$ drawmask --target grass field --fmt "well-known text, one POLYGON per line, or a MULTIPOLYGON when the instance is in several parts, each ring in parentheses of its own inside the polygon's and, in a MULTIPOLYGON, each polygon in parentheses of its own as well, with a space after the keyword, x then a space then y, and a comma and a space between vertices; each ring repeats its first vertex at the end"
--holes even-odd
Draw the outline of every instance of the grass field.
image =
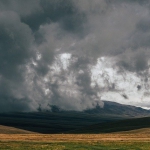
POLYGON ((150 150, 150 129, 146 128, 147 129, 133 130, 135 131, 126 132, 122 132, 107 134, 0 134, 0 150, 52 150, 150 150))
POLYGON ((149 150, 150 148, 150 143, 148 142, 127 142, 129 143, 123 142, 93 142, 95 143, 91 142, 63 142, 59 143, 54 142, 56 143, 46 142, 0 142, 0 149, 3 150, 149 150))
POLYGON ((144 128, 127 131, 121 131, 109 133, 93 134, 41 134, 19 129, 12 127, 4 126, 0 125, 0 150, 150 150, 150 128, 144 128))

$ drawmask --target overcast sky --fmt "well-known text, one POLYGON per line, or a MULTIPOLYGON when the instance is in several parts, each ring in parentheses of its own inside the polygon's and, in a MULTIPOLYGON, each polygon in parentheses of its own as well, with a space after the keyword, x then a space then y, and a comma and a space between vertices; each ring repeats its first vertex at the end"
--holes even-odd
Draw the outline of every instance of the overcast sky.
POLYGON ((81 111, 87 109, 93 108, 98 105, 103 107, 102 100, 106 100, 148 108, 150 107, 149 99, 150 97, 150 0, 0 0, 0 111, 35 111, 40 108, 43 110, 50 110, 53 105, 57 106, 62 109, 69 110, 77 110, 81 111))

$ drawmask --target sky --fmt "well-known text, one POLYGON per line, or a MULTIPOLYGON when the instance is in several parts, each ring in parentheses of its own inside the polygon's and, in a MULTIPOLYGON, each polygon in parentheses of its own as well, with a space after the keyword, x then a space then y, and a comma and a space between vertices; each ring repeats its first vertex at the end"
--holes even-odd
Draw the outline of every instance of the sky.
POLYGON ((50 110, 53 105, 65 110, 74 110, 81 111, 94 108, 97 106, 103 107, 103 100, 113 101, 124 104, 137 106, 145 108, 150 108, 149 98, 150 100, 150 7, 150 0, 0 0, 0 112, 17 111, 25 112, 29 111, 50 110))

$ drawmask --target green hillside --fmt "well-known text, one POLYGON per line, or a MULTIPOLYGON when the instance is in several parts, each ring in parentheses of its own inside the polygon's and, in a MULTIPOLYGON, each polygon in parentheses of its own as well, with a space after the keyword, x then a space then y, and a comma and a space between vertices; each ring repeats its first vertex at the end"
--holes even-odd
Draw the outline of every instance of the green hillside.
MULTIPOLYGON (((140 131, 142 131, 142 129, 147 128, 149 129, 150 127, 150 117, 145 117, 141 118, 134 118, 122 120, 115 121, 104 123, 95 124, 87 127, 82 128, 72 131, 68 132, 71 133, 90 133, 94 134, 101 133, 106 133, 121 132, 134 130, 136 131, 135 132, 140 131)), ((134 131, 131 131, 133 132, 134 132, 134 131)))
POLYGON ((0 114, 0 124, 3 125, 14 127, 30 131, 41 133, 59 133, 76 129, 86 126, 91 125, 97 123, 108 122, 114 120, 123 119, 123 117, 119 116, 95 114, 90 114, 82 112, 33 112, 31 113, 8 113, 0 114))

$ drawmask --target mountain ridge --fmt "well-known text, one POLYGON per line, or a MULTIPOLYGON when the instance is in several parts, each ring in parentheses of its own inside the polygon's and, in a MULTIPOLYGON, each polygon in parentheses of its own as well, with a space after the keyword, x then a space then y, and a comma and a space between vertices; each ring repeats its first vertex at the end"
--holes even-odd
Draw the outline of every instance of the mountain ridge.
POLYGON ((117 114, 122 115, 123 115, 131 117, 135 117, 138 116, 140 117, 150 115, 150 110, 143 109, 143 108, 130 105, 121 104, 116 102, 108 101, 103 101, 104 103, 104 107, 102 108, 98 106, 95 107, 97 108, 87 110, 84 112, 93 113, 110 114, 119 115, 117 114))
POLYGON ((146 117, 150 116, 150 111, 138 107, 127 105, 123 105, 118 103, 106 101, 104 101, 104 107, 102 108, 101 109, 98 105, 96 108, 87 110, 81 112, 75 111, 71 111, 61 110, 56 107, 55 106, 52 112, 45 111, 33 112, 15 112, 1 113, 0 116, 0 125, 10 126, 13 127, 21 129, 39 133, 48 133, 46 134, 53 133, 62 133, 72 131, 78 129, 87 127, 95 124, 108 123, 108 124, 114 121, 121 120, 123 120, 131 118, 135 118, 146 117))

